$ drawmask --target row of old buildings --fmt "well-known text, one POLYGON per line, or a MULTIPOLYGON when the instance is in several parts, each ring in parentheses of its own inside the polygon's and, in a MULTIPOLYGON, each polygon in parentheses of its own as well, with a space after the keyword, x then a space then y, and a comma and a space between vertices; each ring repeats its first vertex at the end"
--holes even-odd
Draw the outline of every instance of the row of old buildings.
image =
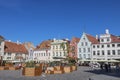
POLYGON ((34 47, 32 43, 21 43, 17 41, 17 42, 6 41, 1 35, 0 39, 0 51, 1 59, 5 61, 19 62, 24 61, 33 60, 37 62, 49 62, 57 60, 62 60, 66 58, 66 57, 70 57, 79 60, 77 61, 86 62, 94 61, 107 62, 105 61, 115 62, 115 61, 120 59, 120 37, 110 34, 108 29, 106 29, 105 34, 97 35, 95 37, 89 34, 85 33, 84 32, 80 38, 74 37, 70 40, 66 39, 55 39, 55 38, 50 40, 46 40, 40 43, 38 46, 34 47))

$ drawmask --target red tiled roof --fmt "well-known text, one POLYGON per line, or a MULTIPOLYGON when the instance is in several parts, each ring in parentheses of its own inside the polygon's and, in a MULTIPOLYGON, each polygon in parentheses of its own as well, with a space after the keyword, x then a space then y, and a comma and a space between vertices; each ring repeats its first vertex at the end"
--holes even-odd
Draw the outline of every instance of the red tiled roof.
POLYGON ((5 52, 20 53, 28 53, 28 52, 24 45, 23 44, 19 44, 12 42, 5 41, 5 47, 4 48, 5 52))
POLYGON ((114 35, 110 35, 111 37, 111 42, 114 43, 120 42, 120 37, 114 35))
POLYGON ((79 39, 81 38, 73 37, 71 41, 72 43, 72 41, 77 43, 81 40, 79 39))
POLYGON ((35 50, 38 49, 49 49, 51 45, 52 40, 45 40, 47 41, 43 41, 40 45, 37 46, 35 50))
POLYGON ((99 42, 96 38, 88 34, 86 34, 87 37, 90 42, 92 42, 92 44, 98 44, 99 42))

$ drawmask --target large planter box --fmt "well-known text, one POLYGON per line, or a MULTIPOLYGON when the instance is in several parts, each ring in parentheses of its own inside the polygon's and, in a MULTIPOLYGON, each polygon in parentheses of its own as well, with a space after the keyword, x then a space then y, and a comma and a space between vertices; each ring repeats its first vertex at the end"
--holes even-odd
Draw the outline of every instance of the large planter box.
POLYGON ((55 69, 54 74, 63 74, 65 72, 62 70, 56 70, 55 69))
POLYGON ((54 71, 54 67, 47 67, 47 70, 54 71))
POLYGON ((46 70, 45 73, 48 74, 54 74, 54 71, 48 70, 46 70))
POLYGON ((34 68, 25 67, 24 69, 23 67, 22 74, 22 75, 27 76, 40 76, 42 72, 42 69, 39 67, 32 67, 34 68))
POLYGON ((71 66, 73 71, 77 70, 77 66, 71 66))
POLYGON ((0 66, 0 70, 8 70, 9 68, 5 66, 0 66))
POLYGON ((54 66, 54 70, 58 71, 63 70, 63 67, 61 66, 54 66))
POLYGON ((64 73, 68 73, 72 72, 72 67, 70 66, 65 66, 64 69, 64 73))
POLYGON ((21 68, 15 67, 9 67, 9 70, 17 70, 21 68))
POLYGON ((13 63, 6 63, 5 66, 10 67, 14 66, 13 65, 13 63))

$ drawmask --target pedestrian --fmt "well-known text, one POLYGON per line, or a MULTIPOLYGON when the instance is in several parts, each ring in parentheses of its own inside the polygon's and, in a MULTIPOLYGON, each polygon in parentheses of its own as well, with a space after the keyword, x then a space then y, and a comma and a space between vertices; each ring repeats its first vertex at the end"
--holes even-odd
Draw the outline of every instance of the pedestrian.
POLYGON ((108 72, 108 65, 109 64, 105 63, 105 71, 108 72))
POLYGON ((111 64, 109 62, 108 67, 108 71, 111 72, 111 64))
POLYGON ((116 72, 119 72, 119 66, 117 62, 116 67, 116 72))
POLYGON ((103 63, 101 63, 100 66, 101 70, 103 70, 103 63))

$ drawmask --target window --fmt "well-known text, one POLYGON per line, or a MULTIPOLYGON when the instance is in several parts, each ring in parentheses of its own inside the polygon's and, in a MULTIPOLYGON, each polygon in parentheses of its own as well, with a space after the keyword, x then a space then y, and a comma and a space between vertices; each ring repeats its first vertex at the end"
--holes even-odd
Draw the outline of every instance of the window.
POLYGON ((87 42, 85 42, 86 47, 87 46, 87 42))
POLYGON ((62 53, 60 51, 60 56, 62 56, 62 53))
POLYGON ((81 46, 83 46, 84 45, 82 41, 81 46))
POLYGON ((93 48, 95 48, 95 45, 93 45, 93 48))
POLYGON ((72 45, 72 51, 76 50, 75 49, 74 45, 73 47, 72 45))
POLYGON ((81 48, 79 48, 79 52, 81 52, 81 48))
POLYGON ((87 49, 83 48, 83 52, 86 52, 86 50, 87 49))
POLYGON ((82 39, 85 40, 85 37, 82 39))
POLYGON ((107 41, 110 41, 109 37, 108 39, 107 37, 107 41))
POLYGON ((104 42, 104 39, 101 39, 101 42, 104 42))
POLYGON ((56 46, 56 49, 58 49, 58 46, 56 46))
POLYGON ((88 52, 90 52, 90 48, 88 48, 88 52))
POLYGON ((97 55, 100 55, 100 51, 97 51, 97 55))
POLYGON ((58 56, 58 52, 56 52, 56 56, 58 56))
POLYGON ((120 55, 120 50, 118 50, 118 55, 120 55))
POLYGON ((45 57, 45 52, 44 55, 45 57))
POLYGON ((96 55, 96 53, 97 52, 93 51, 93 55, 96 55))
POLYGON ((64 57, 66 55, 65 51, 64 53, 64 57))
POLYGON ((8 56, 11 56, 11 53, 8 53, 8 56))
POLYGON ((110 50, 109 51, 108 49, 107 54, 110 55, 110 50))
POLYGON ((107 45, 107 47, 110 47, 110 45, 107 45))
POLYGON ((82 58, 81 54, 79 54, 79 58, 82 58))
POLYGON ((104 48, 104 45, 100 46, 103 48, 104 48))
POLYGON ((90 58, 90 54, 88 54, 88 58, 90 58))
POLYGON ((99 45, 97 45, 97 48, 99 48, 99 45))
POLYGON ((102 55, 104 55, 104 50, 102 50, 102 55))
POLYGON ((53 51, 53 56, 55 56, 55 53, 53 51))
POLYGON ((12 57, 7 57, 8 60, 12 59, 10 58, 12 57))
POLYGON ((117 47, 120 47, 120 44, 117 44, 117 47))
POLYGON ((115 44, 112 44, 112 47, 115 47, 115 44))
POLYGON ((115 50, 112 50, 112 54, 115 55, 115 50))
POLYGON ((86 54, 82 55, 85 57, 83 58, 86 58, 86 54))
POLYGON ((6 55, 6 52, 3 54, 6 55))

